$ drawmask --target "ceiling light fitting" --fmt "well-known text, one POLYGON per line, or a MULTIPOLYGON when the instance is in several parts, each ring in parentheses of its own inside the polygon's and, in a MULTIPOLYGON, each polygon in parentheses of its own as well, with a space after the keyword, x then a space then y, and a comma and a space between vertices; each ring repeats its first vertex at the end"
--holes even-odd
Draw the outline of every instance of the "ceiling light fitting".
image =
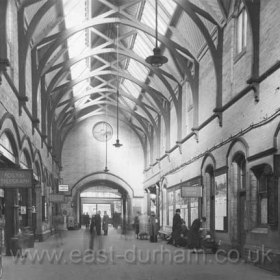
POLYGON ((112 145, 114 145, 117 148, 121 147, 123 145, 120 143, 119 136, 119 59, 118 40, 119 25, 117 25, 117 136, 116 143, 112 145))
POLYGON ((156 28, 155 29, 156 45, 152 52, 155 53, 151 56, 147 57, 145 61, 150 64, 154 67, 160 67, 164 64, 168 62, 168 60, 165 56, 161 55, 161 51, 159 47, 158 46, 158 8, 158 0, 155 0, 155 24, 156 28))

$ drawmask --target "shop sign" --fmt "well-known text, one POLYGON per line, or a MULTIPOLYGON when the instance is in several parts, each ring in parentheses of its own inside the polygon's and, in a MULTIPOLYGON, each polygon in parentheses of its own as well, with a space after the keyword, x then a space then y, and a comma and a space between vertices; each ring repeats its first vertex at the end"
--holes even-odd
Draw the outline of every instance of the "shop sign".
POLYGON ((184 197, 191 197, 193 198, 198 197, 202 197, 202 186, 182 186, 181 191, 181 196, 184 197))
POLYGON ((33 179, 33 173, 31 169, 24 169, 20 170, 12 169, 0 169, 0 187, 7 188, 30 188, 32 187, 33 179))
POLYGON ((58 187, 59 192, 68 192, 69 190, 69 185, 59 185, 59 189, 58 187))
POLYGON ((62 194, 50 194, 50 202, 64 202, 64 195, 62 194))
POLYGON ((26 206, 21 206, 20 209, 20 214, 26 214, 26 206))

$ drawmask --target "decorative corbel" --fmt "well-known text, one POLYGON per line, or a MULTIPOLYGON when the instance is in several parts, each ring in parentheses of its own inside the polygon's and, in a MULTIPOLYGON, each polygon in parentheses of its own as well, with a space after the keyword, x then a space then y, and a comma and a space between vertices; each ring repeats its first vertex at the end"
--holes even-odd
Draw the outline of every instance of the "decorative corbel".
POLYGON ((26 102, 28 102, 28 100, 29 100, 27 96, 23 96, 19 95, 18 97, 19 107, 19 116, 23 115, 22 114, 22 107, 25 106, 26 102))
POLYGON ((10 65, 9 60, 6 58, 2 59, 4 58, 0 58, 0 86, 2 83, 2 76, 3 72, 6 72, 8 66, 9 67, 10 65))
POLYGON ((247 80, 247 84, 249 84, 251 86, 254 93, 254 96, 255 102, 259 102, 259 83, 258 79, 250 78, 251 79, 247 80))
POLYGON ((218 118, 220 128, 221 126, 222 128, 223 118, 223 113, 222 109, 218 108, 215 108, 213 111, 218 118))
POLYGON ((199 129, 197 128, 192 128, 192 130, 194 134, 195 139, 198 144, 199 141, 199 129))
POLYGON ((169 163, 170 161, 170 152, 166 151, 165 153, 167 157, 169 163))
POLYGON ((41 136, 41 147, 43 148, 44 141, 47 139, 47 135, 43 134, 41 136))
POLYGON ((33 118, 32 121, 32 131, 34 135, 34 133, 36 128, 38 128, 38 126, 40 122, 41 121, 37 118, 33 118))
POLYGON ((182 143, 177 141, 176 144, 179 149, 180 154, 182 154, 182 143))
POLYGON ((160 162, 162 161, 158 158, 157 160, 156 158, 156 161, 158 165, 159 168, 161 168, 160 162))

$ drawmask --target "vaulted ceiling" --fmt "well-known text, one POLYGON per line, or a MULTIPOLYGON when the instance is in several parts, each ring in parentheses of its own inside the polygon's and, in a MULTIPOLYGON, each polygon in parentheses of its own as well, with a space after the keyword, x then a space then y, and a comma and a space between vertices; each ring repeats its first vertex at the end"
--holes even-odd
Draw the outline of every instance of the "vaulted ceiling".
POLYGON ((158 130, 158 119, 161 115, 165 122, 168 118, 168 111, 172 105, 179 111, 181 81, 188 81, 193 90, 196 86, 195 73, 199 66, 199 58, 206 46, 211 50, 214 68, 218 59, 218 52, 215 32, 222 29, 235 2, 228 0, 158 0, 158 43, 162 54, 168 58, 168 62, 161 67, 153 67, 145 61, 146 57, 152 55, 155 44, 155 0, 42 0, 21 0, 20 12, 23 22, 20 37, 21 42, 20 49, 21 68, 20 85, 23 91, 28 63, 28 51, 31 51, 32 65, 32 92, 33 114, 39 114, 39 109, 35 107, 39 99, 43 100, 42 112, 45 132, 56 134, 56 141, 62 143, 70 129, 84 119, 96 115, 116 115, 118 108, 120 120, 125 123, 142 139, 148 138, 151 128, 158 130))

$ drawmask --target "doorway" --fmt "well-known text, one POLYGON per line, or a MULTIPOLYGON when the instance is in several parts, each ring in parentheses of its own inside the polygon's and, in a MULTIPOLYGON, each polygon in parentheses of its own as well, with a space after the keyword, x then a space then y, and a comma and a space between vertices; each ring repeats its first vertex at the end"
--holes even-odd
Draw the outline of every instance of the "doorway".
POLYGON ((237 154, 234 158, 233 165, 233 174, 234 190, 236 193, 236 200, 237 218, 236 222, 237 224, 236 226, 237 230, 236 235, 237 247, 240 253, 241 256, 242 254, 244 245, 246 240, 246 236, 245 227, 244 225, 246 220, 246 212, 245 214, 246 208, 246 160, 244 155, 240 153, 241 154, 237 154))

